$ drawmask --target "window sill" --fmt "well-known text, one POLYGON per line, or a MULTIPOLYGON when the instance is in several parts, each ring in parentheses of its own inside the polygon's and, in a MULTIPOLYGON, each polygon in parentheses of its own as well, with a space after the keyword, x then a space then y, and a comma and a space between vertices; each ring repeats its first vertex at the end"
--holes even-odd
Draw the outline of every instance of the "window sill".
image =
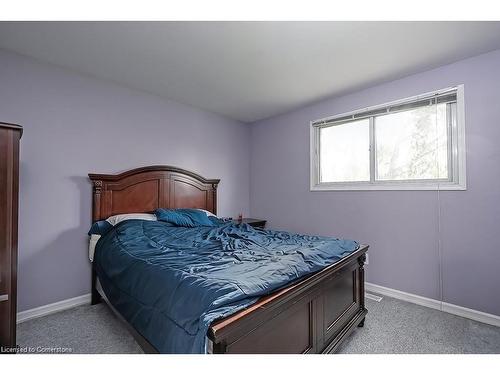
POLYGON ((461 184, 453 183, 443 183, 439 184, 433 183, 420 183, 415 183, 337 183, 312 185, 309 191, 438 191, 436 190, 445 191, 467 191, 465 183, 461 184))

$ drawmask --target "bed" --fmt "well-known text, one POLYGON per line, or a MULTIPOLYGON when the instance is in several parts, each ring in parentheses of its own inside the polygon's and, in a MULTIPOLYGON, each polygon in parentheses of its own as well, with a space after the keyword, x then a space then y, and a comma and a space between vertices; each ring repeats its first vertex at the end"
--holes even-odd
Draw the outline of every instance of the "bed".
MULTIPOLYGON (((368 245, 360 245, 334 262, 330 263, 287 284, 281 285, 271 293, 255 295, 253 299, 237 300, 238 306, 210 322, 206 331, 204 350, 209 353, 332 353, 357 326, 363 326, 367 312, 364 302, 364 264, 368 245)), ((128 171, 117 175, 88 174, 93 186, 93 223, 117 214, 151 212, 159 208, 194 208, 207 210, 216 214, 218 180, 204 178, 195 173, 171 166, 149 166, 128 171)), ((104 300, 126 325, 146 353, 166 352, 158 343, 158 334, 163 334, 162 329, 156 329, 156 337, 138 326, 134 317, 142 315, 142 320, 151 320, 144 309, 137 311, 124 308, 123 300, 110 289, 110 282, 95 260, 92 267, 92 305, 104 300)), ((134 272, 134 279, 141 283, 153 278, 154 269, 134 272)), ((117 233, 132 233, 129 237, 134 240, 134 230, 140 224, 129 222, 116 229, 117 233)), ((264 239, 269 233, 243 227, 241 235, 264 239)), ((144 224, 148 231, 171 230, 156 224, 144 224)), ((217 229, 216 234, 227 236, 227 231, 235 228, 217 229)), ((308 254, 305 244, 304 249, 298 253, 308 254)), ((308 258, 306 264, 317 265, 308 258)), ((135 268, 125 263, 127 270, 135 268)), ((179 303, 179 301, 170 299, 170 303, 179 303)), ((183 353, 191 351, 179 350, 183 353)))

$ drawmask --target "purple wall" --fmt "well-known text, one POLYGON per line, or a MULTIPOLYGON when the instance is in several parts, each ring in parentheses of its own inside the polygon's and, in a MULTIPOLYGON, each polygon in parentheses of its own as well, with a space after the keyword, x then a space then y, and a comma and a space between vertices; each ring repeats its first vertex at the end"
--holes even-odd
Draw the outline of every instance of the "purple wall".
POLYGON ((219 214, 234 215, 241 211, 268 219, 271 227, 354 238, 371 245, 367 275, 370 282, 439 300, 438 259, 437 245, 440 238, 443 251, 444 301, 500 315, 500 265, 500 252, 496 247, 496 234, 500 224, 500 125, 500 89, 500 50, 341 97, 328 100, 249 126, 204 111, 84 76, 0 50, 0 121, 21 123, 25 128, 21 151, 19 289, 19 310, 23 310, 88 293, 90 280, 86 232, 90 222, 91 188, 86 176, 88 172, 117 172, 139 166, 153 164, 171 164, 195 171, 204 176, 222 179, 219 189, 219 214), (467 166, 468 190, 464 192, 434 191, 309 192, 309 120, 410 96, 461 83, 465 83, 467 166), (437 211, 441 208, 441 236, 438 232, 437 211))
POLYGON ((500 223, 500 50, 357 92, 343 97, 326 100, 277 117, 254 123, 251 129, 250 205, 252 216, 267 218, 271 227, 328 235, 338 235, 370 244, 370 263, 367 267, 367 281, 388 287, 439 300, 438 242, 441 241, 443 256, 443 301, 493 314, 500 315, 500 253, 498 242, 500 223), (320 118, 464 83, 465 87, 467 166, 467 191, 432 191, 309 192, 309 121, 320 118), (438 212, 441 208, 441 234, 438 233, 438 212))
POLYGON ((0 120, 22 124, 25 130, 21 143, 21 172, 19 246, 19 311, 89 293, 90 289, 90 267, 87 255, 87 233, 91 218, 91 187, 87 177, 88 172, 113 173, 136 167, 153 164, 169 164, 192 170, 208 178, 220 178, 218 208, 221 215, 236 215, 240 212, 249 213, 249 129, 247 125, 220 116, 143 93, 93 79, 0 50, 0 120))

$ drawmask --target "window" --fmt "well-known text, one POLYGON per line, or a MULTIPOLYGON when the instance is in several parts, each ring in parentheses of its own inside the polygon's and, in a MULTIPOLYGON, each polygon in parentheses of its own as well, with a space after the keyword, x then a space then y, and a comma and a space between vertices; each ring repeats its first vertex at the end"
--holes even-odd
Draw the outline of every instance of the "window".
POLYGON ((463 86, 451 88, 349 113, 311 122, 311 190, 465 190, 465 156, 463 86))

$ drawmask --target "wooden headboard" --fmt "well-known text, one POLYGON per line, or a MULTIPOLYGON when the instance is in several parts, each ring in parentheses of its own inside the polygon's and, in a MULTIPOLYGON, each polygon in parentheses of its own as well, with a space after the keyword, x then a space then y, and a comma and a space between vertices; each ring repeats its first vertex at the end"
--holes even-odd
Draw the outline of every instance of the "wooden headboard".
POLYGON ((148 166, 127 171, 116 175, 102 174, 92 174, 88 175, 93 184, 93 208, 92 213, 93 221, 103 220, 113 215, 128 213, 143 213, 150 212, 158 208, 199 208, 208 210, 216 214, 217 202, 217 186, 220 180, 216 179, 206 179, 195 173, 180 168, 169 166, 148 166))

